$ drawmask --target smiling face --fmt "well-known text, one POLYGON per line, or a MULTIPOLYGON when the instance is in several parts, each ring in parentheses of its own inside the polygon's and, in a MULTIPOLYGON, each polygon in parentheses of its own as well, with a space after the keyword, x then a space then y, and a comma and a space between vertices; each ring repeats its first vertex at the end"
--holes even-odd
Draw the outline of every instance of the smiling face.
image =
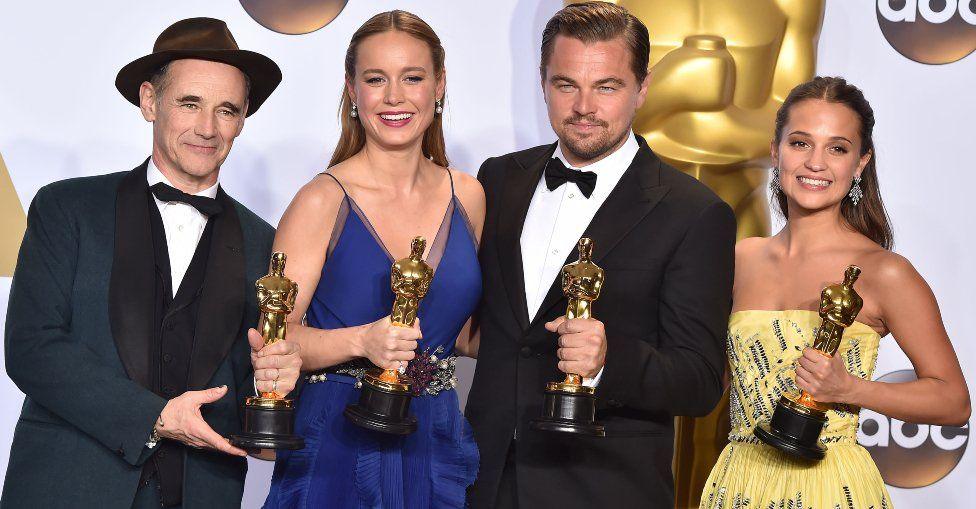
POLYGON ((808 99, 798 102, 790 108, 788 121, 783 128, 780 141, 771 145, 773 165, 779 168, 781 185, 789 207, 797 207, 802 210, 815 211, 833 207, 838 207, 851 188, 853 177, 859 176, 870 159, 871 152, 861 155, 860 119, 852 109, 842 104, 816 99, 808 99))
POLYGON ((391 31, 367 37, 360 43, 357 50, 355 76, 347 77, 347 90, 358 111, 358 117, 364 128, 367 139, 387 149, 400 149, 420 144, 427 129, 431 124, 434 115, 435 101, 443 97, 445 82, 443 72, 437 76, 430 48, 425 42, 400 31, 391 31))
POLYGON ((140 89, 140 105, 144 118, 153 123, 153 159, 160 171, 178 187, 187 192, 195 192, 211 186, 216 182, 220 166, 229 153, 235 139, 241 132, 246 111, 246 86, 244 74, 234 66, 222 63, 192 59, 172 61, 168 68, 160 91, 148 82, 143 83, 140 89))
POLYGON ((583 166, 601 159, 623 144, 630 132, 636 112, 644 102, 647 91, 647 79, 639 83, 630 66, 632 58, 623 38, 587 43, 575 38, 559 35, 555 40, 543 83, 543 88, 550 122, 560 141, 565 154, 574 166, 583 166))

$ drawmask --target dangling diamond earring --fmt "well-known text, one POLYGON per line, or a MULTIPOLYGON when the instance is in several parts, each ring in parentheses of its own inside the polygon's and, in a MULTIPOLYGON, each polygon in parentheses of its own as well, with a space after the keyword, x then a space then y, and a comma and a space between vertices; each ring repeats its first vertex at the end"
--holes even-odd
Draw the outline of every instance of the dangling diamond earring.
POLYGON ((442 104, 440 99, 439 99, 435 101, 435 112, 436 114, 440 114, 444 111, 443 110, 442 104))
POLYGON ((358 116, 358 106, 354 103, 352 103, 351 109, 349 115, 353 118, 357 118, 358 116))
POLYGON ((860 186, 861 178, 860 176, 854 176, 852 186, 848 194, 854 206, 857 206, 859 202, 863 197, 863 192, 860 186))
POLYGON ((782 189, 780 178, 780 173, 779 169, 774 167, 772 170, 771 178, 769 183, 769 187, 771 194, 775 195, 783 190, 782 189))

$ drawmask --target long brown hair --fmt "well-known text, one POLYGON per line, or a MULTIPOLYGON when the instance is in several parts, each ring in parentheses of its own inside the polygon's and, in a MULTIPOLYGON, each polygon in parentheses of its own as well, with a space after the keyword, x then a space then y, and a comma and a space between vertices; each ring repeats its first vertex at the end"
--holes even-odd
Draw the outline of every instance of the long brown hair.
MULTIPOLYGON (((431 50, 435 76, 438 80, 443 76, 445 53, 439 38, 429 25, 416 15, 405 11, 395 10, 375 15, 363 24, 352 36, 345 58, 345 71, 347 80, 352 80, 355 76, 355 71, 358 45, 365 39, 373 35, 393 31, 400 31, 425 42, 431 50)), ((341 124, 340 138, 329 164, 330 168, 361 151, 366 141, 365 131, 359 119, 351 117, 352 101, 344 84, 338 116, 341 124)), ((447 158, 442 127, 442 115, 435 114, 431 123, 425 132, 422 144, 423 155, 439 166, 447 167, 449 163, 447 158)), ((443 106, 447 94, 440 99, 443 106)))
MULTIPOLYGON (((871 157, 862 172, 860 186, 864 196, 855 206, 849 196, 845 196, 841 202, 840 213, 847 224, 856 231, 866 236, 887 250, 892 249, 894 240, 892 228, 881 197, 876 168, 877 155, 873 141, 873 130, 875 123, 873 109, 865 98, 861 90, 839 77, 818 77, 799 85, 793 89, 777 112, 774 143, 778 146, 782 139, 783 130, 788 122, 791 108, 799 102, 810 99, 821 100, 846 106, 858 116, 860 123, 860 157, 871 151, 871 157)), ((788 220, 787 199, 782 189, 778 189, 773 195, 783 216, 788 220)))

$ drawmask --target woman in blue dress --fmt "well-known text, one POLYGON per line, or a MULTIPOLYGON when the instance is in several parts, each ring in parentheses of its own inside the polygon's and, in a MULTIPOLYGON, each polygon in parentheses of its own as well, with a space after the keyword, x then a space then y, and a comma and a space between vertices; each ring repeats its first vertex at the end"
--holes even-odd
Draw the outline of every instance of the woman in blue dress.
POLYGON ((469 348, 469 320, 482 294, 477 245, 486 212, 483 190, 476 179, 448 168, 442 131, 442 116, 445 87, 444 51, 435 32, 417 16, 398 10, 375 15, 354 34, 345 58, 346 78, 341 107, 342 134, 327 172, 316 177, 299 191, 281 220, 274 249, 288 254, 287 275, 299 284, 298 302, 290 318, 289 340, 300 343, 307 380, 297 401, 296 432, 305 438, 305 449, 278 453, 266 508, 463 508, 466 488, 475 481, 479 456, 468 424, 460 412, 453 372, 456 353, 465 354, 469 348), (358 427, 342 415, 346 406, 359 400, 358 378, 371 364, 386 369, 405 369, 416 381, 410 410, 418 419, 418 431, 406 436, 388 435, 358 427), (429 240, 426 260, 436 271, 413 328, 394 327, 388 318, 394 298, 390 288, 390 264, 409 255, 411 239, 419 234, 429 240))

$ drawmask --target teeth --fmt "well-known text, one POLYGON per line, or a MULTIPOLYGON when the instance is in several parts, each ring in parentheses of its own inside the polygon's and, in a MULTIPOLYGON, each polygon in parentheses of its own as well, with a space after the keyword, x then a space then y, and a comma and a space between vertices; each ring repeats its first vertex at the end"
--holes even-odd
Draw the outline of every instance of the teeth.
POLYGON ((827 180, 814 179, 806 177, 796 177, 799 181, 810 185, 822 187, 827 187, 831 182, 827 180))
POLYGON ((398 114, 391 115, 383 114, 379 115, 385 120, 392 121, 398 121, 407 119, 413 116, 411 113, 402 113, 398 114))

